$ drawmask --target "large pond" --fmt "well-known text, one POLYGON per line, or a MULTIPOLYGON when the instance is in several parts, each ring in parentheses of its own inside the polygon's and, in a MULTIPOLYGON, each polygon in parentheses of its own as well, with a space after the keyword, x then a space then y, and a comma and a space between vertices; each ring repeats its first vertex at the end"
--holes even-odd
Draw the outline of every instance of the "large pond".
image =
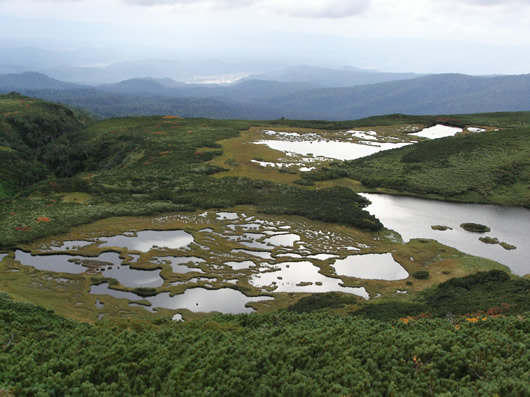
POLYGON ((465 253, 494 260, 509 267, 514 274, 523 275, 530 273, 530 210, 523 208, 491 205, 454 203, 408 197, 373 194, 362 194, 373 203, 366 209, 381 220, 386 228, 394 230, 401 234, 404 240, 409 240, 415 238, 425 238, 434 239, 446 245, 454 247, 465 253), (491 228, 491 232, 479 234, 463 230, 460 225, 467 222, 483 224, 491 228), (497 244, 486 244, 478 239, 483 236, 489 236, 518 247, 513 250, 508 250, 497 244), (431 229, 433 225, 449 226, 452 230, 441 231, 431 229))

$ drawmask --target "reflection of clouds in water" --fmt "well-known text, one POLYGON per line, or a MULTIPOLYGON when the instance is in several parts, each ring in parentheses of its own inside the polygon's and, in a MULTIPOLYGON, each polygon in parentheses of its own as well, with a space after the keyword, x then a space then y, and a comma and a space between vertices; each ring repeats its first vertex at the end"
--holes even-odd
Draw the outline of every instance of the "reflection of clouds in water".
POLYGON ((180 230, 168 230, 166 231, 145 231, 137 232, 137 236, 132 236, 120 235, 109 237, 102 237, 101 240, 105 242, 99 246, 102 247, 115 247, 126 248, 133 251, 141 251, 146 252, 155 246, 163 248, 175 249, 182 248, 193 242, 193 237, 187 232, 180 230))
POLYGON ((253 285, 259 288, 277 286, 274 292, 328 292, 332 291, 349 293, 368 298, 368 294, 364 288, 354 288, 341 286, 342 280, 325 276, 319 273, 319 268, 307 261, 299 262, 286 262, 276 265, 270 267, 278 270, 271 272, 267 272, 253 275, 249 282, 253 285), (312 283, 305 286, 299 285, 299 283, 312 283))
POLYGON ((389 252, 384 254, 377 254, 355 255, 349 256, 344 259, 337 259, 333 265, 336 271, 337 275, 366 279, 389 280, 389 281, 406 279, 408 275, 407 271, 398 263, 395 261, 389 252))
POLYGON ((527 240, 530 235, 530 210, 524 208, 499 206, 495 205, 454 203, 416 198, 375 194, 361 194, 373 203, 365 209, 381 220, 385 227, 400 233, 405 241, 415 238, 426 238, 435 240, 469 254, 487 258, 501 263, 509 267, 514 274, 523 275, 530 273, 530 245, 527 240), (503 248, 499 245, 485 244, 478 240, 479 235, 461 229, 459 225, 466 222, 472 222, 486 225, 492 229, 488 236, 495 237, 502 241, 515 245, 517 249, 510 251, 503 248), (442 231, 432 230, 431 225, 451 226, 452 230, 442 231))
POLYGON ((377 145, 359 144, 349 142, 329 141, 291 141, 265 140, 263 141, 257 141, 256 144, 263 144, 273 149, 285 152, 290 152, 305 155, 311 154, 316 157, 322 157, 343 160, 351 160, 371 155, 380 151, 401 147, 410 143, 377 143, 377 145))

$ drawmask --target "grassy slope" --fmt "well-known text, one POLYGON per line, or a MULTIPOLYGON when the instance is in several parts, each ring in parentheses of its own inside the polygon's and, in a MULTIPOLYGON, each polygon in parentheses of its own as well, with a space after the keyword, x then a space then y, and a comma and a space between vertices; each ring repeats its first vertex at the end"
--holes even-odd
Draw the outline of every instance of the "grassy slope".
POLYGON ((459 201, 482 202, 510 205, 530 206, 530 115, 527 111, 520 113, 495 113, 482 115, 442 116, 438 118, 449 124, 462 126, 476 125, 500 128, 499 131, 491 131, 479 134, 463 135, 421 142, 413 146, 381 152, 365 158, 334 164, 330 169, 303 175, 311 179, 322 179, 345 177, 360 181, 368 188, 384 188, 399 192, 435 198, 459 201))

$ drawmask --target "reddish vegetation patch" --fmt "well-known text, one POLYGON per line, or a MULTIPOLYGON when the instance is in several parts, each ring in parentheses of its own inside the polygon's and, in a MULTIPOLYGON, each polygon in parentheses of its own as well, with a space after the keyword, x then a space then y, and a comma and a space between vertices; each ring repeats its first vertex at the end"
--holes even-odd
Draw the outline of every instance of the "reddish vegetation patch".
POLYGON ((51 220, 47 217, 38 217, 37 220, 37 222, 51 222, 51 220))
POLYGON ((89 174, 81 179, 86 180, 90 180, 94 175, 95 174, 89 173, 89 174))
POLYGON ((31 227, 27 227, 17 226, 16 229, 18 231, 30 231, 31 229, 31 227))
POLYGON ((17 214, 15 212, 11 212, 10 214, 11 216, 15 216, 17 214))
POLYGON ((163 151, 158 154, 163 157, 164 157, 171 153, 171 151, 163 151))
POLYGON ((162 116, 163 119, 180 119, 180 117, 176 116, 169 115, 165 116, 162 116))

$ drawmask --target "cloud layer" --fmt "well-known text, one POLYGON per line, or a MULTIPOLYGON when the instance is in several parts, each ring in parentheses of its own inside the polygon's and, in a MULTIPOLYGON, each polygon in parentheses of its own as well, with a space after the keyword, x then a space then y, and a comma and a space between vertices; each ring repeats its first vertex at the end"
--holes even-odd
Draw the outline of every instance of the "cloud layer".
POLYGON ((371 0, 307 0, 303 1, 295 0, 124 0, 129 4, 144 6, 170 6, 193 7, 206 7, 212 9, 232 9, 252 6, 284 15, 299 17, 322 18, 342 18, 357 15, 367 9, 371 0))

